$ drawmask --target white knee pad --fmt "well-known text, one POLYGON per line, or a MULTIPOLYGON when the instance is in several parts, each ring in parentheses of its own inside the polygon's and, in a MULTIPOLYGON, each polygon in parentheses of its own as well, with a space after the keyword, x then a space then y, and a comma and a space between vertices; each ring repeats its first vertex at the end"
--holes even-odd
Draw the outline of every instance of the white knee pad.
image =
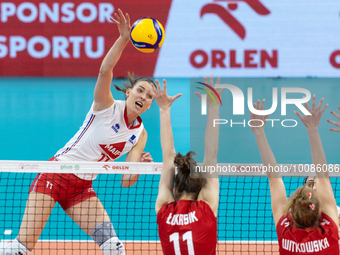
POLYGON ((100 247, 104 255, 125 255, 125 249, 123 243, 121 243, 117 237, 112 237, 103 243, 100 247))
POLYGON ((0 255, 28 255, 31 251, 16 238, 11 242, 0 246, 0 255))

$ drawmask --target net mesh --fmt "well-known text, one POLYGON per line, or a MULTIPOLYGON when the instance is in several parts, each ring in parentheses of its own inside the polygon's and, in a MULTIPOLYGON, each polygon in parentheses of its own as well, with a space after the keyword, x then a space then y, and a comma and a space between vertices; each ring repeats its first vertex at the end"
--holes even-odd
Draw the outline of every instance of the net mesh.
MULTIPOLYGON (((263 176, 240 175, 234 176, 226 176, 220 177, 220 196, 218 214, 218 254, 278 254, 278 249, 276 233, 270 205, 270 192, 267 178, 263 176)), ((128 188, 121 187, 121 170, 113 171, 100 174, 93 182, 92 186, 107 212, 112 222, 118 237, 124 244, 127 254, 163 254, 159 241, 155 209, 155 203, 158 191, 158 185, 160 177, 159 164, 146 164, 144 171, 136 184, 128 188)), ((98 246, 63 210, 57 202, 34 249, 32 255, 43 254, 83 254, 103 254, 98 246)), ((0 173, 0 238, 2 245, 8 241, 12 240, 18 235, 28 196, 29 188, 37 175, 38 169, 33 172, 29 171, 33 169, 16 169, 6 172, 3 169, 0 173)), ((303 184, 303 177, 283 177, 287 194, 291 194, 295 189, 303 184)), ((332 177, 331 180, 335 196, 339 197, 340 187, 340 179, 332 177)), ((124 173, 134 173, 134 167, 130 172, 126 169, 124 173)))

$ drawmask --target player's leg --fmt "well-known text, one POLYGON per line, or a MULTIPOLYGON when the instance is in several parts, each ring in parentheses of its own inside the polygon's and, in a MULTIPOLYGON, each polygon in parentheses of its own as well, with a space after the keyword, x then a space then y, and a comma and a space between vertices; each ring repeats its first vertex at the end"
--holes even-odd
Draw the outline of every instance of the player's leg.
POLYGON ((114 230, 113 226, 107 213, 104 207, 98 197, 92 197, 67 209, 65 211, 80 227, 84 231, 98 244, 104 255, 125 255, 125 249, 123 245, 119 240, 114 230))
POLYGON ((17 238, 10 243, 6 244, 4 248, 0 249, 0 255, 13 255, 20 254, 24 255, 28 254, 33 250, 36 243, 49 217, 51 212, 55 205, 55 201, 51 196, 36 192, 33 191, 29 194, 23 218, 17 238))

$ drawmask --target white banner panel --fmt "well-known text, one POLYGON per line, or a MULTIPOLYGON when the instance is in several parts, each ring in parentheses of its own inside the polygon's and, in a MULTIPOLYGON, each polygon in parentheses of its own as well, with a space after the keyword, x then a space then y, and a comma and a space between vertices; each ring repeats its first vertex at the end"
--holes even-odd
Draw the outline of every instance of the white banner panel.
POLYGON ((167 23, 165 41, 160 51, 154 75, 158 76, 177 77, 200 76, 207 75, 237 77, 275 77, 279 76, 292 77, 340 77, 340 0, 284 0, 192 0, 188 1, 180 0, 173 0, 167 23))

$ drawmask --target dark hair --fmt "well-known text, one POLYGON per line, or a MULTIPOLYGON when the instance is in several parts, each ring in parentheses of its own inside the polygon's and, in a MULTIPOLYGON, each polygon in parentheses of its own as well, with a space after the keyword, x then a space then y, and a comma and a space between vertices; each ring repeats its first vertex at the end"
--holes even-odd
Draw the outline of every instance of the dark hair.
POLYGON ((180 153, 177 154, 174 159, 174 163, 177 168, 178 172, 175 178, 174 182, 176 193, 175 191, 175 196, 178 200, 182 196, 183 192, 193 196, 193 200, 197 199, 198 195, 206 181, 204 178, 191 178, 190 175, 191 169, 193 173, 197 164, 195 160, 192 157, 197 154, 192 151, 190 151, 184 156, 180 153))
POLYGON ((286 214, 289 213, 293 219, 294 223, 298 228, 303 229, 310 227, 314 227, 318 226, 320 217, 319 213, 320 207, 320 202, 317 196, 317 193, 312 189, 304 186, 299 188, 294 192, 290 198, 284 213, 286 214))
POLYGON ((128 72, 128 79, 129 83, 121 82, 123 83, 123 87, 120 87, 114 84, 113 84, 116 90, 124 93, 126 99, 126 92, 128 89, 132 89, 139 81, 145 81, 149 83, 152 83, 156 88, 157 90, 157 87, 153 80, 147 77, 139 77, 134 75, 134 73, 132 73, 128 72))

